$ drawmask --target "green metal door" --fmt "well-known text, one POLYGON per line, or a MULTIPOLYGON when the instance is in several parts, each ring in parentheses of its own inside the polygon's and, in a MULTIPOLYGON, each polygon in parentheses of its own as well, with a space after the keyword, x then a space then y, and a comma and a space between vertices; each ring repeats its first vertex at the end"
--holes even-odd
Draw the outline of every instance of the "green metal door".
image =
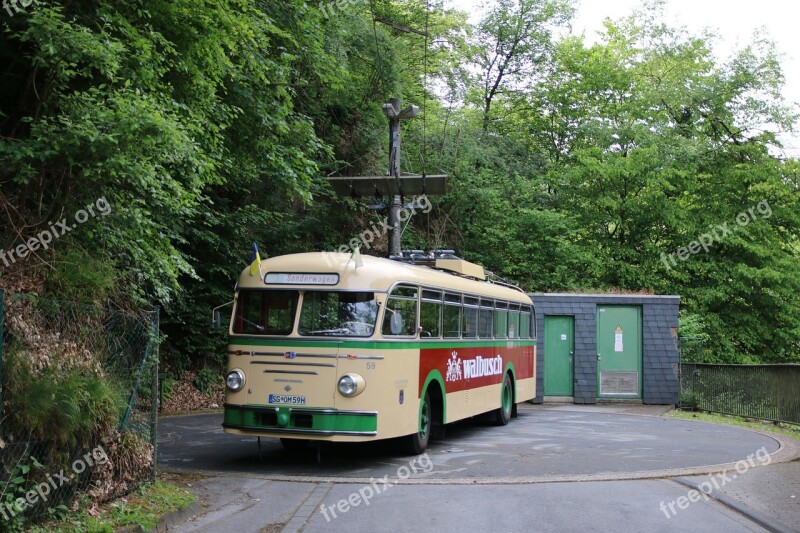
POLYGON ((556 316, 544 316, 544 396, 573 396, 573 391, 574 317, 556 316))
POLYGON ((597 345, 598 369, 597 385, 598 397, 623 398, 641 398, 642 330, 641 321, 641 308, 633 306, 597 306, 597 345))

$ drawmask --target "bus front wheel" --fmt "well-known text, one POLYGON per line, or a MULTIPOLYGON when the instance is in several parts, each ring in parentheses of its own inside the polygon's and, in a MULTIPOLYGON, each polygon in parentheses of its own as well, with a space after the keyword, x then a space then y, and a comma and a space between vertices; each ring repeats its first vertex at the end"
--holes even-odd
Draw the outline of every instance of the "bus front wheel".
POLYGON ((432 412, 430 398, 427 390, 420 406, 418 424, 418 431, 411 435, 405 436, 405 448, 410 454, 418 455, 424 452, 429 442, 432 424, 432 412))
POLYGON ((495 423, 499 426, 504 426, 508 424, 512 414, 513 406, 513 392, 511 380, 509 374, 505 374, 502 385, 501 394, 501 404, 494 414, 495 423))

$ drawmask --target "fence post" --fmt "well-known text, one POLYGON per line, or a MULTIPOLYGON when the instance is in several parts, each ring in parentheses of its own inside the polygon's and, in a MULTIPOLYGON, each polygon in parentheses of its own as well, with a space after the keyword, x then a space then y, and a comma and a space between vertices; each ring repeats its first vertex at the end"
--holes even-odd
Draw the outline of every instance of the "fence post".
POLYGON ((151 481, 155 482, 156 478, 157 453, 158 449, 157 434, 158 408, 158 403, 160 398, 159 389, 159 375, 158 377, 160 358, 160 306, 156 306, 153 312, 153 326, 151 332, 153 345, 152 358, 153 356, 152 375, 151 398, 151 441, 153 449, 153 463, 151 477, 151 481))

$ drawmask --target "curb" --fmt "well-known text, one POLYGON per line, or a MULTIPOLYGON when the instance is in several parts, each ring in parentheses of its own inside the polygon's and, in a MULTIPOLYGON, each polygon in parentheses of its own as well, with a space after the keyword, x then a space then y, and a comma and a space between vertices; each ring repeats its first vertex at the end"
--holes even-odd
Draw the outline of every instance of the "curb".
POLYGON ((726 495, 720 491, 716 493, 706 492, 700 488, 700 483, 681 477, 675 477, 673 481, 695 490, 719 502, 743 515, 753 522, 773 533, 793 533, 794 530, 785 525, 762 513, 753 509, 742 502, 726 495))

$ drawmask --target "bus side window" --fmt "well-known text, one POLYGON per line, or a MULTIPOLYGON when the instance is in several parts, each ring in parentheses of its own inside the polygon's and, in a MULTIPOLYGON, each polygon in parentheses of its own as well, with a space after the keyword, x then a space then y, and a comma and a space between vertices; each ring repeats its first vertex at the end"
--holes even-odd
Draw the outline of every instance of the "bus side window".
POLYGON ((417 332, 417 308, 418 290, 416 287, 400 286, 395 288, 387 300, 382 327, 382 334, 385 336, 416 336, 417 332))
POLYGON ((460 338, 461 332, 460 326, 461 324, 461 295, 447 293, 445 296, 445 304, 443 312, 444 338, 460 338))
POLYGON ((520 319, 519 304, 511 304, 509 307, 508 337, 509 338, 520 338, 520 319))
POLYGON ((440 338, 442 333, 442 293, 437 291, 422 290, 422 298, 420 306, 420 327, 421 329, 420 336, 424 338, 440 338))
POLYGON ((495 305, 494 318, 494 322, 495 338, 507 338, 508 322, 508 304, 505 302, 497 301, 495 305))
POLYGON ((494 304, 493 300, 481 299, 481 305, 479 315, 479 334, 480 338, 493 338, 493 324, 494 304))
POLYGON ((520 322, 520 338, 526 339, 531 338, 530 332, 531 318, 530 309, 526 307, 523 307, 523 311, 521 315, 520 322))
POLYGON ((478 334, 478 320, 479 310, 478 306, 479 302, 478 298, 465 296, 464 301, 463 318, 464 316, 463 327, 463 338, 477 338, 478 334))

